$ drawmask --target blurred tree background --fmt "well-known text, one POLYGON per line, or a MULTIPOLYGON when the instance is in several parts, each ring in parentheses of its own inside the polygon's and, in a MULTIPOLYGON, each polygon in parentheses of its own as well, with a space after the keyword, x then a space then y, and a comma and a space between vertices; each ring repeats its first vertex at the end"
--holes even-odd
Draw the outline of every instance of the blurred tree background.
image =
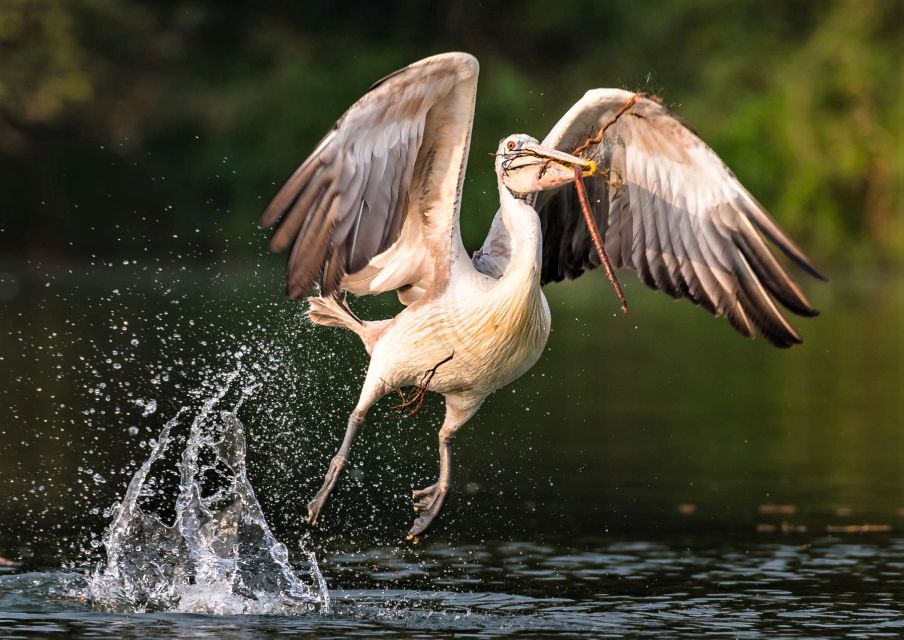
POLYGON ((377 78, 420 57, 452 49, 473 52, 481 61, 481 83, 465 200, 465 242, 477 246, 496 208, 491 163, 486 155, 502 136, 518 130, 541 137, 587 88, 608 86, 654 92, 689 120, 774 215, 816 256, 850 262, 904 262, 904 2, 893 0, 664 0, 641 3, 567 2, 473 3, 462 0, 353 3, 178 1, 162 3, 127 0, 1 0, 0 13, 0 248, 5 256, 79 258, 94 254, 177 251, 188 240, 215 253, 229 245, 240 251, 258 251, 256 220, 266 201, 333 122, 377 78))

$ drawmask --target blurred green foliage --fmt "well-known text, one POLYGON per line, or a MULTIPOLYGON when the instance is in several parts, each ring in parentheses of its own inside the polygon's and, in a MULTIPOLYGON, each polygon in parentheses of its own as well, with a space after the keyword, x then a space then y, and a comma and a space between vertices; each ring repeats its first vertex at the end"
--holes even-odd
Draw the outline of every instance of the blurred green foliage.
POLYGON ((767 207, 814 255, 844 260, 901 261, 904 252, 904 3, 896 0, 771 1, 755 0, 665 0, 642 3, 566 2, 472 3, 461 0, 352 3, 175 1, 159 3, 118 0, 2 0, 0 12, 0 248, 7 254, 163 253, 180 247, 187 237, 216 252, 230 239, 251 238, 242 248, 258 247, 255 223, 268 198, 336 118, 380 76, 421 57, 450 49, 471 51, 481 60, 481 86, 464 204, 466 245, 478 244, 496 207, 491 164, 486 155, 504 135, 520 130, 540 137, 588 87, 613 86, 656 92, 693 125, 767 207))

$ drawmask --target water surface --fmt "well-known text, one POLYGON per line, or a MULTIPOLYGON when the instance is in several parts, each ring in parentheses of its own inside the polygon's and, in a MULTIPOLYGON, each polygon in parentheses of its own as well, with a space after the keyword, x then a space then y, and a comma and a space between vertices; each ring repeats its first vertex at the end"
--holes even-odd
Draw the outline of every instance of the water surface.
POLYGON ((172 613, 129 615, 100 613, 66 595, 81 584, 80 576, 59 572, 0 575, 0 621, 3 637, 107 633, 121 637, 258 637, 296 633, 325 638, 390 636, 445 637, 451 632, 491 638, 516 632, 591 635, 595 637, 667 637, 698 638, 704 635, 741 638, 810 637, 898 638, 904 630, 901 602, 904 590, 901 574, 904 538, 854 539, 819 538, 773 540, 729 539, 695 534, 654 540, 611 537, 568 543, 509 542, 486 544, 433 544, 421 550, 351 548, 322 559, 334 588, 331 612, 273 616, 203 616, 172 613))
MULTIPOLYGON (((0 359, 11 381, 1 392, 0 554, 13 562, 0 577, 0 637, 68 634, 162 637, 253 637, 299 631, 327 637, 390 635, 439 636, 454 630, 488 636, 516 631, 585 633, 596 636, 895 637, 901 634, 904 506, 904 278, 869 273, 807 288, 823 316, 798 323, 806 344, 786 352, 740 339, 721 321, 627 281, 631 315, 623 318, 602 278, 549 288, 554 325, 549 349, 530 375, 491 397, 455 443, 455 491, 430 538, 413 550, 400 539, 412 522, 408 491, 432 483, 436 472, 436 433, 442 416, 436 400, 410 420, 393 413, 389 397, 375 410, 354 447, 351 465, 315 531, 302 524, 304 509, 337 445, 364 372, 365 357, 351 337, 303 324, 299 307, 281 298, 277 263, 181 269, 140 261, 62 266, 39 263, 3 265, 0 359), (86 574, 103 558, 101 539, 110 511, 167 420, 212 389, 239 352, 263 385, 239 410, 248 442, 248 473, 270 525, 298 564, 305 560, 301 543, 314 551, 331 590, 332 612, 273 616, 205 616, 163 611, 141 614, 103 613, 80 599, 86 574)), ((365 303, 362 313, 373 317, 392 312, 392 303, 365 303)))

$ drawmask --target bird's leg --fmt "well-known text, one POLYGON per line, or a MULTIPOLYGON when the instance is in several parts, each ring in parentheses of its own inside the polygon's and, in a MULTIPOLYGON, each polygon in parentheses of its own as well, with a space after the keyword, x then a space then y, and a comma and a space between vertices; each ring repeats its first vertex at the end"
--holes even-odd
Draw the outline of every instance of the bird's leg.
POLYGON ((322 487, 315 496, 308 504, 308 524, 315 526, 321 510, 331 492, 334 488, 341 472, 347 463, 348 455, 352 442, 360 426, 364 422, 365 412, 356 409, 350 416, 343 441, 337 453, 330 462, 322 487))
POLYGON ((369 408, 387 392, 388 388, 371 365, 368 371, 357 405, 350 415, 346 431, 341 445, 338 451, 331 461, 321 488, 315 496, 308 504, 308 523, 315 526, 320 513, 328 497, 334 488, 343 469, 347 463, 350 447, 359 428, 364 421, 369 408))
POLYGON ((436 483, 423 489, 413 491, 414 510, 418 515, 408 533, 406 539, 415 543, 419 542, 420 536, 427 530, 441 510, 451 485, 452 443, 459 428, 477 411, 483 399, 461 406, 447 397, 446 404, 446 417, 443 425, 439 432, 439 454, 440 462, 439 477, 436 483))
POLYGON ((413 491, 412 496, 415 511, 418 515, 406 538, 407 540, 417 542, 418 538, 431 524, 440 511, 450 487, 451 477, 451 462, 452 444, 458 427, 447 424, 444 424, 439 433, 440 473, 436 483, 423 489, 413 491))

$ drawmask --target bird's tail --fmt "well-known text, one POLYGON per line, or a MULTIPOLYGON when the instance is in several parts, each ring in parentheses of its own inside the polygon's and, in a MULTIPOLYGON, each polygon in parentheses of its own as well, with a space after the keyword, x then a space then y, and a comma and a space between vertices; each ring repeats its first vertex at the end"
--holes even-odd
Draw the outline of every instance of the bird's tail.
POLYGON ((345 302, 334 296, 326 297, 312 296, 307 298, 309 305, 307 316, 313 323, 324 326, 344 328, 354 332, 364 339, 365 323, 354 314, 345 302))
POLYGON ((371 354, 376 342, 391 323, 391 320, 371 321, 364 321, 357 317, 344 301, 335 296, 325 297, 313 296, 307 298, 309 305, 307 316, 313 323, 325 326, 345 328, 357 334, 363 342, 368 354, 371 354))

